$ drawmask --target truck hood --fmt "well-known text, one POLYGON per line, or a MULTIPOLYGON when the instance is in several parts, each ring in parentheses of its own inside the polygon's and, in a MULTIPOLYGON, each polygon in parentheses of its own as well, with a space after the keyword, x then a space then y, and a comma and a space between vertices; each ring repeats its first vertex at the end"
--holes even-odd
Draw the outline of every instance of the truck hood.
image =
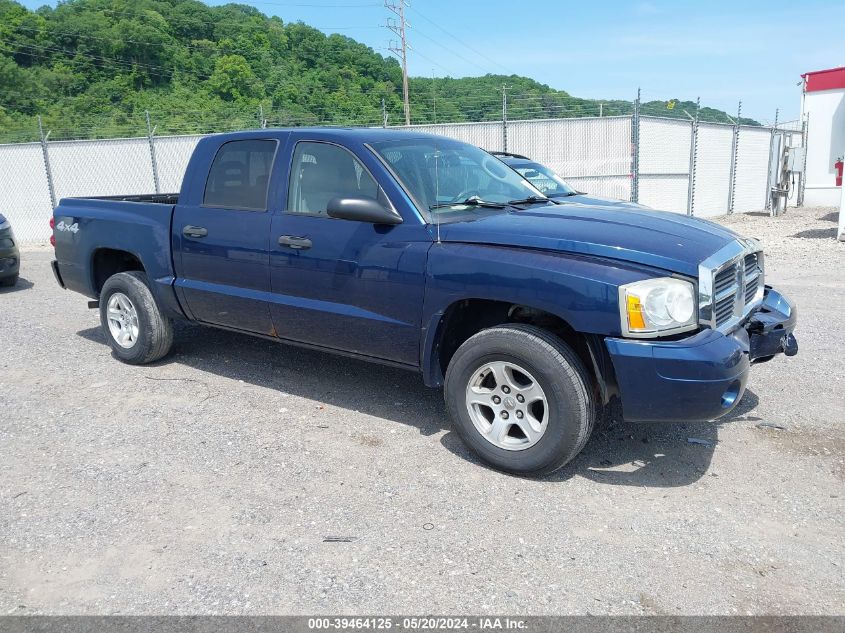
POLYGON ((642 205, 622 200, 605 198, 599 197, 584 193, 579 193, 575 195, 554 197, 554 200, 564 204, 570 204, 574 203, 592 206, 599 206, 630 209, 642 209, 647 208, 642 205))
POLYGON ((536 206, 523 210, 513 210, 441 225, 441 241, 518 247, 597 256, 655 267, 697 278, 699 263, 738 237, 736 233, 709 221, 671 213, 636 208, 592 205, 565 202, 559 205, 536 206))

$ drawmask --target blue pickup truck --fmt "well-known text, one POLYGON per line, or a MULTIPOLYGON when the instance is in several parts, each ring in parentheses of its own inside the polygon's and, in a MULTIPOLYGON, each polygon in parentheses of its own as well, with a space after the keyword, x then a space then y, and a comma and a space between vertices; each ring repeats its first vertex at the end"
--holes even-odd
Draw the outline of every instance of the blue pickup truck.
POLYGON ((99 310, 103 331, 117 358, 128 363, 149 363, 166 356, 173 342, 172 320, 182 319, 416 371, 428 387, 442 387, 454 429, 482 459, 501 470, 523 474, 544 474, 561 467, 579 454, 604 406, 620 401, 625 418, 632 421, 693 421, 714 419, 730 411, 743 396, 752 363, 795 353, 796 307, 764 281, 764 257, 758 243, 711 223, 672 214, 550 200, 491 154, 462 142, 407 130, 359 129, 276 129, 223 134, 201 139, 192 156, 179 194, 63 199, 54 213, 55 275, 60 286, 88 296, 99 310))

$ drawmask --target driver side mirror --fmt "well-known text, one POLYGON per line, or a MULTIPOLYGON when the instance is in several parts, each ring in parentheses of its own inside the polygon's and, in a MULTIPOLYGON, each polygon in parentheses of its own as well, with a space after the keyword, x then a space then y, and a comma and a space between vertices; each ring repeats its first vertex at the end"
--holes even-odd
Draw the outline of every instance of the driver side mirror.
POLYGON ((397 225, 403 222, 402 217, 392 209, 388 209, 375 199, 364 197, 336 197, 328 201, 327 208, 327 215, 333 218, 350 220, 380 225, 397 225))

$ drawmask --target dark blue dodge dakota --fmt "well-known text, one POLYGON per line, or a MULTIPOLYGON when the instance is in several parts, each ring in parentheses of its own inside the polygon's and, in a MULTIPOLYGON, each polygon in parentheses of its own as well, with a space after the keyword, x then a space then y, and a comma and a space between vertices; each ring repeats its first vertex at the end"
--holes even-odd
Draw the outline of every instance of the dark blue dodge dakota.
POLYGON ((492 155, 462 142, 407 130, 357 129, 276 129, 216 135, 198 142, 178 194, 62 199, 53 217, 56 257, 53 269, 59 285, 92 298, 115 356, 128 363, 150 363, 168 354, 173 339, 172 320, 182 319, 415 370, 429 387, 442 387, 456 432, 487 462, 510 473, 543 474, 559 468, 579 454, 603 408, 620 400, 624 418, 633 421, 693 421, 714 419, 730 411, 742 398, 752 364, 795 353, 796 306, 764 282, 764 257, 759 244, 712 223, 669 213, 551 200, 492 155))

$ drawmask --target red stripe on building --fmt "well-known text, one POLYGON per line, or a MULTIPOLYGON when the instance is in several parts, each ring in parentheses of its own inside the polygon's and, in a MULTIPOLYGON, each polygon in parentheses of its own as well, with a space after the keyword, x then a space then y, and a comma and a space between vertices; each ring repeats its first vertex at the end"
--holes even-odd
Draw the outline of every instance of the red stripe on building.
POLYGON ((838 89, 845 89, 845 67, 839 67, 825 70, 809 72, 801 75, 804 80, 804 89, 806 93, 838 89))

